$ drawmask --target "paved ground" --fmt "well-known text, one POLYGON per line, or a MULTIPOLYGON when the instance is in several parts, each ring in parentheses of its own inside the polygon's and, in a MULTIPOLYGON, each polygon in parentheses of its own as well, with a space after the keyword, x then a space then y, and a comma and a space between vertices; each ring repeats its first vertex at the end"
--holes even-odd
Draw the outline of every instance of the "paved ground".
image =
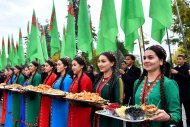
MULTIPOLYGON (((184 122, 186 120, 185 115, 184 108, 182 108, 182 115, 183 113, 182 117, 184 118, 182 118, 184 122)), ((1 112, 2 106, 1 108, 2 104, 2 101, 0 101, 0 120, 1 118, 1 112)), ((185 122, 184 127, 187 127, 185 122)), ((1 124, 0 127, 3 127, 1 124)))

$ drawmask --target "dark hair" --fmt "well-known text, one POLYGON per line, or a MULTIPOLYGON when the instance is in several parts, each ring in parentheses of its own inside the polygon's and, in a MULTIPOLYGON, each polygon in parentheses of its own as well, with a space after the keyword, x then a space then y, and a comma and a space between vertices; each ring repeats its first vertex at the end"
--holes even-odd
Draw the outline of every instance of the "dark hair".
POLYGON ((136 59, 134 55, 130 54, 127 54, 126 57, 129 56, 134 62, 135 60, 136 59))
POLYGON ((17 65, 14 67, 16 68, 21 72, 23 68, 21 66, 17 65))
MULTIPOLYGON (((78 84, 78 92, 80 92, 81 85, 81 81, 83 74, 86 69, 86 63, 85 59, 81 56, 78 56, 73 59, 75 61, 80 65, 83 65, 85 67, 83 67, 81 76, 79 77, 78 84)), ((76 75, 75 79, 77 77, 76 75)))
MULTIPOLYGON (((161 60, 163 60, 163 65, 160 65, 161 76, 160 81, 160 89, 161 101, 161 105, 164 110, 165 108, 165 100, 164 85, 164 75, 165 71, 166 57, 166 52, 161 46, 157 45, 154 45, 149 47, 145 50, 153 50, 151 51, 155 52, 156 56, 161 60)), ((134 89, 133 96, 134 96, 133 100, 135 104, 135 94, 137 90, 145 76, 147 76, 147 72, 148 73, 144 68, 143 73, 139 79, 135 88, 134 89)))
MULTIPOLYGON (((114 90, 113 92, 114 88, 113 90, 115 83, 114 82, 115 78, 118 78, 116 72, 115 73, 116 64, 116 60, 115 55, 111 52, 104 52, 100 54, 104 56, 106 57, 107 57, 107 58, 110 62, 114 62, 114 64, 112 68, 113 74, 112 72, 112 76, 108 82, 109 84, 109 91, 108 94, 109 100, 112 104, 114 101, 114 90)), ((103 73, 101 71, 97 76, 97 77, 94 83, 95 84, 99 83, 102 77, 103 77, 103 73)))
POLYGON ((84 66, 83 69, 84 72, 86 69, 86 61, 82 56, 78 56, 73 59, 75 61, 80 65, 84 66))
POLYGON ((89 66, 92 70, 93 72, 94 68, 93 65, 88 65, 88 68, 89 66))
POLYGON ((51 60, 47 60, 46 63, 50 65, 52 68, 53 66, 53 71, 55 67, 55 63, 51 60))
MULTIPOLYGON (((62 90, 63 86, 63 82, 65 78, 69 68, 69 62, 67 58, 60 58, 59 60, 65 65, 63 66, 67 66, 66 71, 64 76, 61 80, 60 86, 60 90, 62 90)), ((55 80, 54 81, 54 82, 59 79, 60 76, 57 76, 55 80)))
POLYGON ((14 68, 10 67, 8 68, 7 69, 12 71, 14 75, 14 68))
POLYGON ((185 59, 185 56, 182 54, 180 54, 176 57, 180 57, 184 59, 185 59))
POLYGON ((114 62, 114 64, 112 68, 113 68, 113 71, 116 67, 116 63, 117 65, 116 58, 113 52, 104 52, 99 55, 101 55, 106 56, 104 57, 108 57, 107 58, 110 62, 114 62))
POLYGON ((121 62, 125 64, 126 64, 126 63, 125 59, 124 61, 121 62))
POLYGON ((31 64, 32 64, 36 67, 38 68, 39 65, 37 61, 32 61, 31 64))

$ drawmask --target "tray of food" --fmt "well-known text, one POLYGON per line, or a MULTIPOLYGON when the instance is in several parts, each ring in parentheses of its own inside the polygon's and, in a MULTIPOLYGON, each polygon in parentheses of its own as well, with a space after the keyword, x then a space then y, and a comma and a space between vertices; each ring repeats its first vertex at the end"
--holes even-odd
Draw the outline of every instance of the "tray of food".
POLYGON ((29 85, 22 88, 22 89, 26 91, 27 92, 36 92, 37 88, 36 87, 32 85, 29 85))
POLYGON ((98 106, 96 107, 102 106, 108 103, 109 101, 102 98, 96 93, 94 93, 83 91, 85 92, 77 93, 72 94, 74 93, 69 93, 66 97, 66 99, 70 102, 68 103, 78 105, 85 106, 98 106))
POLYGON ((105 116, 110 117, 121 120, 128 122, 141 122, 145 121, 149 118, 154 116, 155 114, 156 116, 156 112, 158 109, 155 105, 151 104, 152 105, 146 105, 144 104, 140 106, 138 105, 131 106, 125 107, 127 106, 121 106, 117 104, 111 103, 113 104, 109 104, 107 107, 106 106, 104 110, 100 110, 95 112, 97 114, 105 116))
POLYGON ((22 88, 22 86, 18 84, 10 84, 12 85, 7 85, 6 84, 5 89, 17 89, 22 88))
POLYGON ((6 84, 5 83, 1 83, 0 85, 0 89, 5 89, 6 84))
POLYGON ((54 89, 50 89, 41 93, 44 95, 45 95, 53 97, 66 97, 67 94, 68 96, 68 92, 61 91, 61 90, 54 89))

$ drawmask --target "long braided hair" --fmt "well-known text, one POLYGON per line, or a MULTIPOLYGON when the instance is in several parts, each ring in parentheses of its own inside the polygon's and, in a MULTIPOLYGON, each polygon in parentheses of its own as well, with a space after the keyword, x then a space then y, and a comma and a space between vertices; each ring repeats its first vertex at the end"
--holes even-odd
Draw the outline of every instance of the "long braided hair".
MULTIPOLYGON (((163 60, 163 65, 160 65, 160 70, 161 74, 160 81, 160 87, 161 103, 162 109, 165 109, 165 99, 164 84, 164 75, 165 71, 166 57, 166 55, 167 57, 166 52, 161 46, 157 45, 153 45, 153 46, 147 48, 146 50, 150 50, 154 52, 155 52, 156 56, 161 60, 163 60)), ((135 88, 134 89, 133 96, 134 94, 133 103, 135 103, 135 94, 138 88, 145 77, 145 75, 146 77, 148 73, 144 68, 143 73, 139 79, 135 88)))
MULTIPOLYGON (((114 65, 112 67, 112 72, 113 70, 112 76, 108 82, 109 86, 109 94, 108 92, 109 101, 112 102, 114 101, 114 97, 113 92, 114 94, 113 90, 114 84, 114 80, 116 77, 115 78, 116 72, 115 73, 116 67, 116 63, 117 65, 116 60, 116 59, 115 55, 111 52, 104 52, 99 55, 101 56, 102 55, 106 57, 109 61, 114 63, 114 65)), ((103 74, 104 73, 100 72, 95 81, 94 84, 98 84, 103 76, 103 74)), ((94 91, 96 90, 94 89, 93 89, 94 91)))

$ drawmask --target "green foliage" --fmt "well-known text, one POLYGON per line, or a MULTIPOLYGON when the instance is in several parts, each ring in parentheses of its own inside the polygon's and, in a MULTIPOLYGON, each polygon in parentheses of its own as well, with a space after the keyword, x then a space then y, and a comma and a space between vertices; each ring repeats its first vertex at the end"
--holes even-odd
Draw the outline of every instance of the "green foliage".
MULTIPOLYGON (((187 43, 187 47, 189 50, 190 46, 190 2, 187 0, 177 0, 179 11, 182 23, 182 26, 184 30, 184 36, 185 40, 187 43)), ((178 50, 174 53, 173 59, 173 62, 176 63, 176 58, 177 60, 176 56, 179 54, 184 54, 186 57, 184 45, 182 34, 182 32, 180 26, 180 22, 178 17, 177 14, 176 4, 174 2, 172 8, 173 12, 174 16, 173 15, 174 23, 171 29, 175 34, 179 35, 179 38, 176 38, 176 36, 173 36, 170 40, 170 41, 172 44, 176 44, 177 43, 179 47, 178 46, 178 50)))

